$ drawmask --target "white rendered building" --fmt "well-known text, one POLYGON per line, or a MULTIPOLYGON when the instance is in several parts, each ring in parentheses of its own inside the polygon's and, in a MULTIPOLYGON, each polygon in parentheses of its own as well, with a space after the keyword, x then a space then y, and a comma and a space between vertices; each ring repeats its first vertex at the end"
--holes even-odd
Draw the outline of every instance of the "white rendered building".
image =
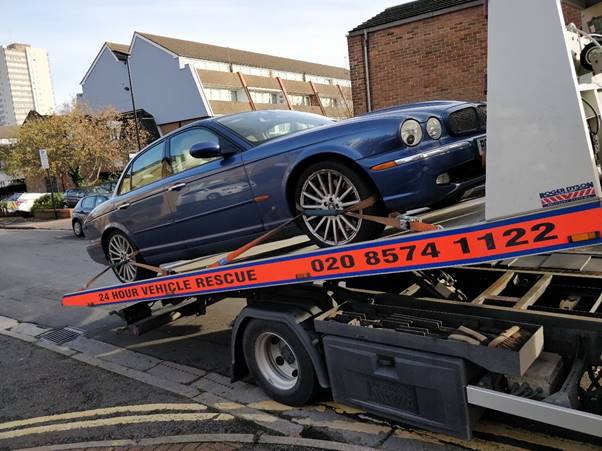
POLYGON ((21 125, 29 112, 34 110, 43 115, 52 114, 55 108, 54 97, 48 57, 46 50, 31 47, 25 44, 11 44, 6 47, 0 47, 0 126, 21 125))

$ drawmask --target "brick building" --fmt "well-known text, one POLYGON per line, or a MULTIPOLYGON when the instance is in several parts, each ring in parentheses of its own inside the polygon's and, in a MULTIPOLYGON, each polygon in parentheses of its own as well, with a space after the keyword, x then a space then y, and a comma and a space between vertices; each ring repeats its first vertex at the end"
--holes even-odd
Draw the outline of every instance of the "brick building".
MULTIPOLYGON (((348 35, 348 47, 354 109, 355 114, 408 102, 439 99, 486 100, 487 36, 486 4, 481 0, 418 0, 387 9, 351 30, 348 35)), ((580 11, 574 6, 562 4, 566 22, 581 23, 580 11)))

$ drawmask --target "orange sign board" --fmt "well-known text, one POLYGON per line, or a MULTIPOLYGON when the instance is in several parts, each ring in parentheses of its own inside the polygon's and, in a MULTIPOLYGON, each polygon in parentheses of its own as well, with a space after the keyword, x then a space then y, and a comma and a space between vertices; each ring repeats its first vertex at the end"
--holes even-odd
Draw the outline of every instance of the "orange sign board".
POLYGON ((278 285, 374 275, 392 272, 412 271, 475 264, 602 243, 602 207, 597 202, 522 217, 433 232, 396 237, 294 255, 278 257, 156 278, 144 281, 66 294, 63 299, 64 306, 92 306, 130 302, 148 301, 251 289, 278 285))

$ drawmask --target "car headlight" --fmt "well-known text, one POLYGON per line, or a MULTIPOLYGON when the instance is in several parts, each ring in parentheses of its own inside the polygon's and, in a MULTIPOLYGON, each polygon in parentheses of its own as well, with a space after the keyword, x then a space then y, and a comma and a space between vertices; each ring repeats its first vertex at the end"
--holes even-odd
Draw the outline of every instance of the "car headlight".
POLYGON ((408 146, 416 146, 421 142, 422 138, 422 129, 418 121, 410 119, 405 121, 402 125, 400 130, 401 134, 401 138, 404 144, 408 146))
POLYGON ((429 118, 426 125, 426 129, 428 134, 432 139, 436 140, 440 138, 442 134, 442 125, 439 119, 435 118, 436 117, 432 117, 430 118, 429 118))

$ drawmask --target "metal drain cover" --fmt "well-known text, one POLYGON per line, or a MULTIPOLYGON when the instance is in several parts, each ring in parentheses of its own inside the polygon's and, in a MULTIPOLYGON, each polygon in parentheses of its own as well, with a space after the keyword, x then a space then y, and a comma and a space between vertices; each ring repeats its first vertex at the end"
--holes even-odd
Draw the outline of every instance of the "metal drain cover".
POLYGON ((84 334, 84 331, 76 328, 68 327, 63 328, 59 328, 48 331, 39 336, 40 339, 46 341, 59 345, 64 344, 73 340, 84 334))

